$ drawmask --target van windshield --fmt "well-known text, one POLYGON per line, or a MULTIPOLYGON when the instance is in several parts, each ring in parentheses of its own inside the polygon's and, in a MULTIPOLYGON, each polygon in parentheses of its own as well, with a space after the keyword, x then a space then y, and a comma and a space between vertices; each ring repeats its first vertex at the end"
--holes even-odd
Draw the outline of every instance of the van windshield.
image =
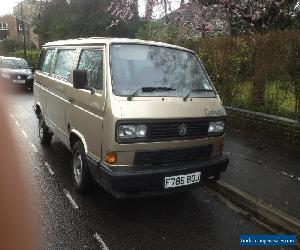
POLYGON ((183 97, 187 95, 190 97, 211 97, 215 96, 209 79, 201 64, 195 54, 182 50, 165 47, 146 45, 120 44, 113 44, 111 47, 111 60, 113 87, 114 94, 120 96, 129 96, 133 94, 137 96, 170 96, 183 97), (151 88, 156 91, 140 91, 138 91, 144 89, 151 88), (192 91, 194 90, 203 90, 201 91, 192 91))

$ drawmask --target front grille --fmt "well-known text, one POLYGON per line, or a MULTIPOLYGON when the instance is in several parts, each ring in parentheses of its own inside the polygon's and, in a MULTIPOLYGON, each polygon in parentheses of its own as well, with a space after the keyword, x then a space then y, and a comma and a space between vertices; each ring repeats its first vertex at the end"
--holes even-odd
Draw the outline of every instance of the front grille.
POLYGON ((175 163, 179 163, 183 162, 188 163, 196 162, 206 157, 211 156, 212 150, 212 145, 205 145, 207 146, 202 146, 189 148, 175 149, 164 150, 154 151, 144 151, 136 152, 134 162, 135 165, 166 165, 175 163))
POLYGON ((209 121, 201 121, 197 120, 199 121, 186 121, 170 122, 150 123, 150 130, 149 135, 150 139, 177 139, 196 138, 200 138, 207 137, 208 135, 208 131, 209 121), (179 130, 181 125, 185 126, 186 130, 185 134, 181 135, 179 130))

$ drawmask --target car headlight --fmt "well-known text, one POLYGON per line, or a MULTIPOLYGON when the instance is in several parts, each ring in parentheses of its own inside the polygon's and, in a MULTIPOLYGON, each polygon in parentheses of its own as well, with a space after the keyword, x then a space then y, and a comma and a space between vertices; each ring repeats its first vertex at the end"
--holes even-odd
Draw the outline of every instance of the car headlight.
POLYGON ((225 124, 225 122, 223 121, 219 121, 215 122, 211 122, 209 123, 208 132, 211 133, 220 133, 224 132, 225 124))
POLYGON ((126 125, 121 124, 119 125, 118 126, 118 138, 121 139, 128 139, 141 138, 145 138, 147 135, 147 126, 145 125, 126 125))
POLYGON ((28 75, 27 78, 28 80, 33 79, 33 75, 28 75))
POLYGON ((2 72, 1 75, 1 77, 8 79, 10 79, 10 75, 2 72))

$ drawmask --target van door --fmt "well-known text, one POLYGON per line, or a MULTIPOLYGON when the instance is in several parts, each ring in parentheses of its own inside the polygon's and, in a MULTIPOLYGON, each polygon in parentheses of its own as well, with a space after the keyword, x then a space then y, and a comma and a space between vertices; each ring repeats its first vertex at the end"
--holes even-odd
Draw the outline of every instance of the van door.
POLYGON ((39 69, 35 72, 34 93, 35 103, 39 105, 42 110, 44 117, 47 117, 47 95, 48 87, 47 83, 51 69, 53 60, 53 57, 55 53, 55 49, 46 49, 48 50, 43 50, 41 55, 40 58, 39 69))
POLYGON ((69 140, 67 122, 68 96, 68 90, 71 85, 71 74, 74 66, 76 53, 76 49, 57 49, 56 56, 56 60, 52 75, 48 81, 47 110, 47 118, 50 120, 46 122, 50 128, 62 142, 68 145, 69 140))
POLYGON ((77 69, 87 70, 88 76, 88 86, 96 90, 94 94, 90 90, 80 89, 76 89, 72 87, 69 88, 69 99, 70 103, 69 110, 69 122, 71 131, 74 130, 84 138, 87 148, 88 154, 98 160, 101 159, 101 152, 102 130, 104 112, 105 96, 104 71, 103 48, 96 47, 98 48, 83 48, 80 53, 77 69))

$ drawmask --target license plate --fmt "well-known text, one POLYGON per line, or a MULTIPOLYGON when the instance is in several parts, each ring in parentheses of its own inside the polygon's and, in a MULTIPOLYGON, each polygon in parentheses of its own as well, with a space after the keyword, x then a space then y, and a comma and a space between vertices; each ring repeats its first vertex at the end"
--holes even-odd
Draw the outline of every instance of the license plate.
POLYGON ((25 80, 13 80, 13 83, 18 83, 22 84, 25 83, 25 80))
POLYGON ((165 189, 172 188, 176 187, 189 185, 200 182, 201 172, 197 172, 189 174, 173 176, 169 177, 165 177, 165 189))

